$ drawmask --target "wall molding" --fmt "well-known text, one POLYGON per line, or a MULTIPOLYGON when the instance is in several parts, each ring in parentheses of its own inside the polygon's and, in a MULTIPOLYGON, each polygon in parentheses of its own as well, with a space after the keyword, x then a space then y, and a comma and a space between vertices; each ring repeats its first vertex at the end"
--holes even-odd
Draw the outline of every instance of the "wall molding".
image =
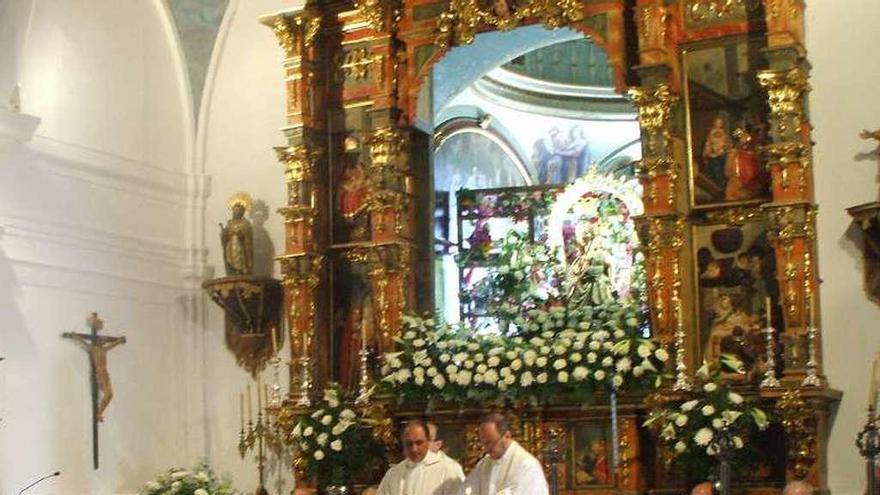
POLYGON ((128 158, 38 135, 26 146, 37 155, 31 163, 58 175, 82 180, 95 185, 120 190, 137 195, 144 196, 177 206, 182 206, 187 203, 188 187, 188 174, 176 172, 141 161, 128 158))

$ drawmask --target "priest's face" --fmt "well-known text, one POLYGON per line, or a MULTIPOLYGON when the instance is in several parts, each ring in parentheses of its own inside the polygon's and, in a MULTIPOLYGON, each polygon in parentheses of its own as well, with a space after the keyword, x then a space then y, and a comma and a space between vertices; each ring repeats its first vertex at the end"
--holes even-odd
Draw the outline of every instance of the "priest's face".
POLYGON ((510 431, 503 434, 499 434, 496 424, 490 422, 481 424, 479 430, 479 439, 484 450, 492 459, 500 459, 504 454, 512 441, 510 431))
POLYGON ((422 425, 410 425, 404 430, 403 443, 405 454, 410 461, 415 462, 421 462, 425 457, 428 451, 429 443, 426 430, 422 425))

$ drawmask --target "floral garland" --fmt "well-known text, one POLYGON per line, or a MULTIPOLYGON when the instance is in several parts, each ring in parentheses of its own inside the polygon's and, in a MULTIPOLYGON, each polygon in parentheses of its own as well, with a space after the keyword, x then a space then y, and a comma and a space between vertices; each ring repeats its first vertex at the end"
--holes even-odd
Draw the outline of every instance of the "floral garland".
POLYGON ((405 317, 403 335, 397 339, 400 351, 386 354, 382 370, 382 384, 400 400, 438 400, 461 403, 471 401, 524 401, 535 404, 547 402, 562 394, 583 401, 589 400, 595 392, 660 386, 660 372, 669 355, 651 339, 645 338, 640 333, 640 317, 631 307, 613 303, 603 307, 574 310, 558 306, 547 309, 532 309, 516 319, 515 324, 531 331, 530 336, 477 335, 472 329, 435 324, 433 320, 409 316, 405 317))
POLYGON ((291 432, 298 449, 304 454, 306 474, 316 477, 320 486, 337 485, 345 485, 351 482, 352 476, 360 471, 374 457, 381 451, 367 429, 367 421, 341 401, 338 388, 325 389, 322 405, 309 415, 302 416, 291 432))
POLYGON ((689 474, 702 479, 715 463, 719 452, 719 443, 725 435, 729 438, 735 455, 744 458, 749 446, 747 441, 751 435, 768 427, 769 421, 767 414, 737 393, 721 379, 722 369, 740 373, 743 368, 742 363, 733 355, 722 355, 718 362, 705 363, 696 373, 698 381, 694 391, 672 408, 661 407, 653 410, 644 425, 655 431, 672 456, 671 460, 679 461, 689 474))
POLYGON ((232 489, 230 480, 219 480, 205 460, 199 460, 191 470, 179 468, 173 468, 158 476, 156 480, 148 481, 139 493, 143 495, 230 495, 239 493, 232 489))

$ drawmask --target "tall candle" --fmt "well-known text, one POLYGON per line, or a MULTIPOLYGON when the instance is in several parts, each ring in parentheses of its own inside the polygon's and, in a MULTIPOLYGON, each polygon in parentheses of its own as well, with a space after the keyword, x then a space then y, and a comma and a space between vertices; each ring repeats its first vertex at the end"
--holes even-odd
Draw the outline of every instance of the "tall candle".
POLYGON ((264 384, 263 386, 264 398, 264 402, 267 407, 268 407, 269 401, 269 389, 268 384, 264 384))
POLYGON ((240 414, 241 430, 244 430, 244 394, 240 392, 240 414))
POLYGON ((247 407, 247 414, 248 422, 252 422, 252 418, 251 401, 252 401, 251 394, 251 390, 250 383, 249 385, 248 383, 246 393, 247 391, 247 399, 246 403, 247 407))
POLYGON ((257 395, 258 400, 257 404, 258 408, 258 413, 262 410, 263 406, 262 394, 263 390, 261 379, 258 375, 257 382, 257 395))
POLYGON ((271 330, 272 347, 272 351, 273 355, 277 354, 278 351, 277 346, 277 340, 276 329, 274 326, 271 330))
POLYGON ((868 403, 868 407, 872 408, 876 406, 877 397, 878 377, 880 377, 880 353, 877 353, 873 362, 873 367, 870 384, 868 403))
POLYGON ((771 299, 768 295, 765 299, 766 324, 768 328, 772 326, 771 311, 771 299))
POLYGON ((815 327, 815 312, 814 295, 811 291, 809 294, 809 323, 808 321, 809 328, 815 327))

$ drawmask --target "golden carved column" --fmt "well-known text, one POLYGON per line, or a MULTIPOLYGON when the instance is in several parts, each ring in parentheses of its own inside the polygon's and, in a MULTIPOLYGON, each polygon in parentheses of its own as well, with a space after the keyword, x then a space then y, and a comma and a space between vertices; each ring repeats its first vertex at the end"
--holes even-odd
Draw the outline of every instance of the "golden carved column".
POLYGON ((285 55, 284 67, 287 90, 287 124, 283 129, 289 145, 276 148, 277 158, 284 167, 287 190, 287 204, 278 210, 285 220, 285 253, 277 258, 280 264, 285 289, 287 317, 292 356, 296 371, 291 373, 291 397, 301 406, 309 407, 314 383, 320 383, 327 370, 315 369, 315 363, 325 363, 317 351, 327 346, 320 346, 321 299, 317 291, 324 278, 326 214, 321 207, 324 203, 325 194, 321 171, 325 154, 321 145, 323 123, 321 116, 323 94, 318 90, 322 85, 318 37, 321 21, 320 11, 313 2, 308 2, 305 6, 281 13, 261 18, 262 22, 272 28, 285 55))
POLYGON ((629 93, 637 109, 642 132, 643 158, 638 165, 638 174, 644 189, 643 198, 646 213, 638 220, 642 239, 646 246, 646 271, 652 328, 655 334, 666 341, 670 340, 678 324, 677 315, 684 313, 681 304, 683 289, 681 282, 683 277, 682 254, 684 245, 682 216, 678 210, 680 203, 681 178, 680 165, 674 155, 674 142, 671 129, 671 112, 680 100, 664 82, 655 86, 631 88, 629 93))
POLYGON ((370 247, 368 270, 371 280, 377 333, 376 338, 381 352, 394 348, 393 339, 399 332, 403 312, 412 306, 414 279, 412 275, 413 233, 415 219, 412 199, 409 149, 411 145, 409 132, 393 126, 376 128, 366 142, 370 159, 368 166, 370 188, 367 198, 367 209, 370 215, 372 247, 370 247))
POLYGON ((642 0, 636 7, 635 12, 638 35, 638 43, 640 63, 646 65, 664 64, 669 58, 669 48, 667 44, 667 37, 669 29, 669 17, 668 7, 661 1, 652 0, 646 1, 642 0))
MULTIPOLYGON (((788 69, 762 71, 758 75, 759 83, 767 92, 770 109, 772 143, 765 147, 764 151, 772 181, 773 202, 765 206, 769 212, 771 221, 770 239, 774 246, 777 262, 777 279, 780 289, 780 302, 783 320, 775 325, 785 327, 781 339, 786 346, 784 378, 799 380, 804 376, 808 347, 805 343, 812 314, 817 316, 819 309, 818 286, 816 272, 815 208, 813 201, 813 191, 810 128, 804 109, 806 96, 809 90, 806 69, 795 66, 788 69)), ((821 338, 817 335, 814 343, 817 355, 817 371, 821 376, 821 338)))

